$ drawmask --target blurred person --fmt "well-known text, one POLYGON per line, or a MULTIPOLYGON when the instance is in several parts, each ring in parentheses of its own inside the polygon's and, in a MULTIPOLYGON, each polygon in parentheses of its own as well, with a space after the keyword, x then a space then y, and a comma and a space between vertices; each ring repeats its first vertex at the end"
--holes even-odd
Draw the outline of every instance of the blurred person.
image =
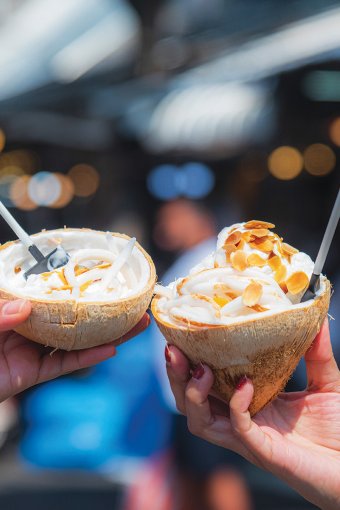
POLYGON ((211 400, 209 395, 213 384, 213 375, 209 368, 202 364, 198 365, 190 378, 190 367, 188 361, 182 353, 173 346, 168 346, 166 358, 169 380, 176 399, 178 409, 187 416, 188 426, 192 433, 212 443, 236 452, 257 466, 270 472, 284 481, 305 498, 323 510, 333 510, 340 509, 340 372, 333 355, 328 326, 328 320, 326 320, 312 345, 305 355, 307 374, 307 386, 304 391, 289 393, 282 393, 252 419, 248 410, 254 392, 252 382, 243 376, 236 387, 229 406, 215 398, 211 400))
MULTIPOLYGON (((179 489, 181 496, 181 503, 183 510, 197 510, 203 505, 209 504, 209 510, 249 510, 251 506, 249 493, 244 478, 241 473, 242 465, 236 455, 226 453, 191 436, 186 430, 184 417, 177 415, 174 400, 169 388, 164 364, 158 361, 164 357, 164 343, 156 326, 152 322, 152 328, 155 344, 154 349, 157 353, 156 366, 163 384, 163 390, 170 409, 174 412, 174 436, 175 462, 181 482, 179 489)), ((216 245, 216 229, 215 220, 211 212, 200 203, 184 199, 177 199, 162 205, 157 214, 154 235, 155 242, 165 250, 178 253, 176 260, 160 279, 165 286, 177 278, 186 276, 192 267, 215 249, 216 245)))

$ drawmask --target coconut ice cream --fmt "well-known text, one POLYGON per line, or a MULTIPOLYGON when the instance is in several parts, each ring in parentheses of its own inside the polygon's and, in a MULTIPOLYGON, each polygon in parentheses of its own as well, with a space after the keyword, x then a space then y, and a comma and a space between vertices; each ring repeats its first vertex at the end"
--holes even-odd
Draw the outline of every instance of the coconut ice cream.
POLYGON ((299 360, 313 340, 327 312, 329 301, 329 283, 325 276, 321 278, 320 290, 314 300, 300 303, 301 298, 308 285, 314 264, 309 256, 283 241, 281 237, 273 231, 274 225, 268 222, 253 220, 248 222, 236 224, 222 230, 218 236, 216 250, 191 270, 188 276, 178 279, 166 287, 159 285, 155 288, 156 296, 151 307, 158 325, 168 341, 180 347, 193 363, 204 362, 210 365, 215 374, 215 389, 224 398, 228 400, 232 394, 238 378, 246 374, 254 380, 255 393, 251 408, 252 415, 258 411, 280 391, 287 381, 299 360))
POLYGON ((28 338, 43 344, 65 349, 81 349, 119 339, 139 321, 147 309, 151 298, 156 277, 152 260, 135 239, 120 234, 83 229, 65 229, 50 231, 44 231, 33 236, 34 241, 42 253, 49 253, 60 245, 66 250, 69 256, 68 262, 64 267, 39 274, 32 274, 25 278, 25 273, 34 262, 27 250, 19 241, 7 243, 0 248, 0 297, 7 299, 26 298, 32 302, 32 312, 28 320, 16 329, 28 338))

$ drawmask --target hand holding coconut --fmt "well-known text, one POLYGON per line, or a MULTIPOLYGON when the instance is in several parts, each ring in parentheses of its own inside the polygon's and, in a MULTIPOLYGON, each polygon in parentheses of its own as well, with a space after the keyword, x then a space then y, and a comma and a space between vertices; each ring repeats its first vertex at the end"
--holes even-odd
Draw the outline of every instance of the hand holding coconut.
POLYGON ((178 408, 188 418, 188 427, 192 433, 212 443, 234 451, 241 455, 254 464, 269 471, 286 482, 304 497, 324 510, 340 509, 340 373, 333 356, 329 335, 328 322, 326 321, 311 347, 305 355, 308 383, 305 391, 290 393, 282 393, 268 406, 251 418, 249 408, 254 392, 254 387, 250 379, 241 378, 230 400, 230 406, 215 397, 216 393, 212 390, 214 379, 212 371, 205 365, 198 365, 190 378, 190 366, 186 357, 175 346, 167 346, 166 353, 168 375, 178 408))
MULTIPOLYGON (((115 355, 115 348, 112 342, 107 344, 79 351, 66 352, 60 350, 50 355, 51 350, 36 343, 31 342, 13 330, 21 325, 29 318, 31 311, 31 304, 24 300, 7 301, 0 301, 0 402, 1 402, 30 387, 40 383, 95 364, 115 355)), ((149 317, 146 313, 140 322, 121 340, 124 341, 138 334, 149 325, 149 317)))

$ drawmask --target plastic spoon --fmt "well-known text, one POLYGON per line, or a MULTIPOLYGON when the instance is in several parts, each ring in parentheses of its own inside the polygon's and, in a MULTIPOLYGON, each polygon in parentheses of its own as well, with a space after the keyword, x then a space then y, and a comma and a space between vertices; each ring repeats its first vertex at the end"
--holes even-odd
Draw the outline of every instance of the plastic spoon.
POLYGON ((324 236, 316 259, 313 271, 308 288, 302 297, 300 302, 304 302, 314 298, 316 293, 320 286, 320 275, 324 265, 339 219, 340 215, 340 190, 339 190, 324 236))
POLYGON ((49 271, 63 266, 69 261, 69 256, 63 248, 59 246, 46 256, 42 253, 34 243, 32 239, 19 224, 0 200, 0 214, 4 219, 30 253, 33 256, 37 263, 24 273, 26 280, 30 274, 38 274, 49 271))

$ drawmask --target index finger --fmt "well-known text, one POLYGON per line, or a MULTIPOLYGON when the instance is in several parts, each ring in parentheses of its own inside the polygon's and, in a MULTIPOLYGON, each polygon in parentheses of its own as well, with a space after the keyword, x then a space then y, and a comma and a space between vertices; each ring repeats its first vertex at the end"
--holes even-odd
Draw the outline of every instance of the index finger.
POLYGON ((179 349, 172 345, 166 346, 165 354, 167 362, 167 372, 171 388, 175 398, 177 408, 181 413, 186 414, 185 399, 185 392, 187 383, 190 378, 190 367, 189 362, 183 353, 179 349))

